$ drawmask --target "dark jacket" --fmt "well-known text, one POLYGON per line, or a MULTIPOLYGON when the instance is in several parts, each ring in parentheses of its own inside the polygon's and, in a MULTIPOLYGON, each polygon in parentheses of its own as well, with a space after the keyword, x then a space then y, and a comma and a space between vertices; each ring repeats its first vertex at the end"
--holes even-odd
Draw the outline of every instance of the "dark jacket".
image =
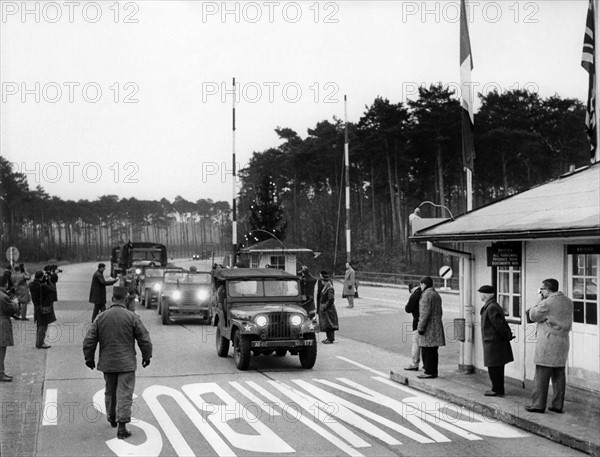
POLYGON ((413 331, 417 330, 419 318, 419 303, 422 291, 419 287, 416 287, 411 294, 407 303, 404 310, 408 313, 412 313, 413 317, 413 321, 412 328, 413 331))
POLYGON ((143 360, 149 360, 152 356, 152 346, 150 335, 137 314, 127 310, 123 303, 115 303, 106 311, 99 314, 92 324, 83 342, 83 350, 85 361, 94 361, 96 348, 99 343, 100 348, 99 353, 98 370, 104 372, 128 372, 135 371, 137 367, 135 345, 136 341, 141 351, 143 360))
POLYGON ((492 296, 484 305, 480 312, 481 318, 481 330, 483 345, 484 366, 491 367, 502 366, 514 360, 512 350, 510 343, 513 337, 510 327, 506 321, 502 307, 497 302, 492 296))
POLYGON ((314 292, 316 280, 311 274, 307 272, 301 274, 300 282, 301 292, 303 304, 302 305, 305 310, 310 313, 315 311, 314 292))
POLYGON ((53 304, 55 297, 55 286, 50 284, 44 283, 37 279, 34 279, 29 285, 30 292, 32 301, 34 305, 34 321, 41 325, 47 325, 57 320, 54 311, 53 304), (51 307, 51 312, 47 314, 42 314, 42 307, 51 307))
POLYGON ((442 317, 442 301, 440 295, 432 287, 423 290, 419 303, 419 320, 417 329, 419 332, 419 347, 434 347, 445 346, 445 338, 442 317))
POLYGON ((93 275, 91 285, 89 297, 89 302, 94 304, 101 305, 106 304, 107 300, 106 295, 106 287, 115 283, 119 280, 115 279, 108 281, 104 278, 103 272, 97 270, 93 275))
POLYGON ((11 318, 17 311, 17 307, 15 303, 6 293, 4 290, 0 289, 0 347, 14 346, 13 328, 12 325, 11 318))
POLYGON ((324 331, 329 330, 339 330, 339 325, 337 311, 334 303, 335 299, 335 293, 333 285, 331 281, 323 281, 323 288, 321 292, 320 301, 319 328, 324 331))

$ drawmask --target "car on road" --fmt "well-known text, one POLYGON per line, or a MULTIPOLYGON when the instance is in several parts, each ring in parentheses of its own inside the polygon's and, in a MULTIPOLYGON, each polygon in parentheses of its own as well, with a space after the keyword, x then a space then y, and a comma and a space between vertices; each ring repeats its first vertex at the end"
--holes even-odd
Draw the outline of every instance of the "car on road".
POLYGON ((201 255, 198 253, 194 253, 192 256, 192 260, 199 260, 201 259, 201 255))
POLYGON ((173 319, 194 317, 209 320, 211 293, 211 284, 212 280, 210 272, 186 271, 184 270, 180 271, 166 270, 164 276, 160 293, 159 304, 159 312, 163 325, 168 325, 173 323, 173 319))
POLYGON ((219 357, 228 357, 230 344, 233 344, 233 353, 236 366, 240 371, 248 369, 251 356, 268 355, 274 352, 279 356, 284 356, 288 353, 299 356, 301 367, 309 369, 314 366, 317 356, 317 339, 318 325, 315 319, 309 316, 303 307, 299 278, 280 269, 268 268, 263 269, 243 268, 228 269, 219 267, 213 270, 213 289, 211 319, 216 329, 216 349, 219 357))
POLYGON ((157 267, 146 267, 143 273, 140 273, 138 277, 138 291, 141 303, 141 305, 148 309, 158 305, 161 291, 163 286, 163 279, 166 271, 182 271, 181 267, 176 269, 157 267))

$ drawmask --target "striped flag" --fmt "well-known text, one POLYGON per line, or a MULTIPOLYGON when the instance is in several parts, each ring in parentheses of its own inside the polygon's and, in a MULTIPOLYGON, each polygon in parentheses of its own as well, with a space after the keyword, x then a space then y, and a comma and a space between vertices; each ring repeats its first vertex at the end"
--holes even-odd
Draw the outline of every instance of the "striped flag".
POLYGON ((597 127, 596 104, 596 82, 595 59, 595 21, 594 0, 590 0, 589 3, 584 40, 581 66, 589 73, 589 79, 588 98, 586 116, 586 126, 591 145, 591 157, 593 161, 596 155, 597 141, 597 127))
POLYGON ((461 90, 462 124, 462 141, 463 159, 464 167, 472 171, 473 173, 474 167, 475 152, 473 134, 474 123, 473 104, 474 95, 471 84, 471 73, 473 66, 468 27, 465 0, 461 0, 460 37, 460 56, 461 90))

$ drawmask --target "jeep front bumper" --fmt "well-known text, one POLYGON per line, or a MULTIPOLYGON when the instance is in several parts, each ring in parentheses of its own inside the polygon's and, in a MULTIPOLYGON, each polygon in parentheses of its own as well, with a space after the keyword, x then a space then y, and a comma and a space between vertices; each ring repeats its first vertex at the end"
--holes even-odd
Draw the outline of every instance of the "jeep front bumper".
POLYGON ((317 341, 310 339, 305 340, 266 340, 268 341, 260 340, 255 340, 251 341, 251 348, 293 348, 311 346, 315 345, 317 341))

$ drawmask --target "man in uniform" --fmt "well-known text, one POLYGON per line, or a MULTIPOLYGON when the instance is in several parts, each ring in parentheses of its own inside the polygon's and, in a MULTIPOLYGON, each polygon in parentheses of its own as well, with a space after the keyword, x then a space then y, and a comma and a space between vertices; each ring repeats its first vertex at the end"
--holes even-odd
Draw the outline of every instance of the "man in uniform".
POLYGON ((135 347, 136 340, 142 354, 142 367, 148 367, 152 354, 152 343, 148 332, 138 315, 127 310, 125 303, 128 292, 126 288, 116 285, 113 289, 113 305, 94 320, 83 342, 83 350, 86 365, 91 369, 95 368, 95 356, 96 346, 100 344, 98 369, 104 373, 105 383, 105 402, 107 418, 113 428, 118 426, 117 438, 124 439, 130 436, 131 432, 126 428, 126 424, 131 421, 131 411, 135 381, 135 372, 137 367, 135 347))

